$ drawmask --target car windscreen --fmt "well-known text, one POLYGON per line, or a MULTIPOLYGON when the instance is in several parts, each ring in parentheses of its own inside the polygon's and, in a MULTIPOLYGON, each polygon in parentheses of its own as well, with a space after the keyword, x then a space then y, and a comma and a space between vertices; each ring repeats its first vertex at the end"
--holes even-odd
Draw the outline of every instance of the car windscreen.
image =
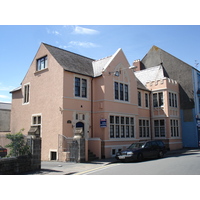
POLYGON ((128 148, 128 149, 139 148, 143 148, 145 144, 146 143, 135 143, 131 144, 128 148))

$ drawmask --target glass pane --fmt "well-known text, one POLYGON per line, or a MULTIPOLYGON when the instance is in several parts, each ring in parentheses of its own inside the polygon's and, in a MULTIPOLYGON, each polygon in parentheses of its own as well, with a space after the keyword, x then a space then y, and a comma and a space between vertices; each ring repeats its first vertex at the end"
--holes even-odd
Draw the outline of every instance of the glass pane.
POLYGON ((159 106, 163 106, 163 93, 159 93, 159 106))
POLYGON ((86 79, 82 79, 82 97, 87 97, 87 80, 86 79))
POLYGON ((115 99, 119 99, 119 93, 118 84, 119 83, 115 82, 115 99))
POLYGON ((121 128, 121 137, 125 137, 124 125, 122 125, 121 128))
POLYGON ((110 116, 110 123, 114 123, 114 116, 110 116))
POLYGON ((124 100, 124 90, 123 85, 124 84, 120 83, 120 100, 124 100))
POLYGON ((115 123, 118 124, 119 124, 119 116, 116 116, 115 119, 115 123))
POLYGON ((121 124, 124 124, 124 117, 121 117, 121 124))
POLYGON ((153 105, 154 107, 158 107, 157 94, 156 92, 154 95, 153 93, 153 105))

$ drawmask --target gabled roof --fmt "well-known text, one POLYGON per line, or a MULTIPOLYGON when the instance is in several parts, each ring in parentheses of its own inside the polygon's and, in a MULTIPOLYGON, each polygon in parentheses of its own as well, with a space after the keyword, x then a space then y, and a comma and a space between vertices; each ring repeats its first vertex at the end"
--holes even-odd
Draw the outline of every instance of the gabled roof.
POLYGON ((65 70, 67 71, 85 75, 93 77, 94 75, 92 63, 95 60, 93 59, 82 56, 78 54, 73 53, 66 50, 43 43, 43 44, 48 50, 51 54, 64 69, 65 70))

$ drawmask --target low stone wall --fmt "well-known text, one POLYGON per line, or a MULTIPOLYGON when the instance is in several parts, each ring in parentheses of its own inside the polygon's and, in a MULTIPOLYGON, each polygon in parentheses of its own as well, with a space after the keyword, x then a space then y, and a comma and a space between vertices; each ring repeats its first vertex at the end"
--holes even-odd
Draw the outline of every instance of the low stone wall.
POLYGON ((29 156, 20 156, 18 157, 4 158, 0 159, 0 175, 14 175, 19 174, 30 171, 35 170, 37 169, 33 169, 31 162, 31 157, 29 156))
POLYGON ((27 139, 27 143, 30 147, 31 151, 31 155, 29 156, 21 156, 17 157, 3 158, 0 159, 0 175, 10 175, 21 174, 29 171, 40 170, 41 168, 41 138, 32 136, 28 136, 27 139))

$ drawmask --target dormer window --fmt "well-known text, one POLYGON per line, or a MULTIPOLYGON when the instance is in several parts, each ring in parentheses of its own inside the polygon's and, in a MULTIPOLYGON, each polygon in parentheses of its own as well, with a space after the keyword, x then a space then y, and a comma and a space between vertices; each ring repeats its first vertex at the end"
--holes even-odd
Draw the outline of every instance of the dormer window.
POLYGON ((45 56, 39 59, 37 59, 37 63, 36 70, 39 71, 44 69, 47 68, 47 56, 45 56))

